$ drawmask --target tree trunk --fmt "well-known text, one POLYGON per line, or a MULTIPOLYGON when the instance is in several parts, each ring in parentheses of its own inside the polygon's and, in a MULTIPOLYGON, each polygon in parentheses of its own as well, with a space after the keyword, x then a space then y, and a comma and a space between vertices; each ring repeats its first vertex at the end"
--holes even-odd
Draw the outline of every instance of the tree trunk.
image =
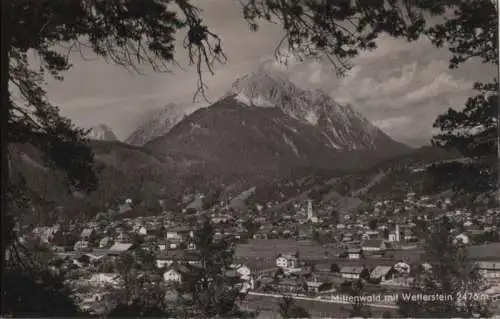
POLYGON ((1 217, 2 233, 2 252, 1 269, 3 273, 6 253, 6 250, 10 241, 11 226, 8 214, 8 193, 9 173, 8 150, 8 139, 7 135, 8 131, 10 101, 9 94, 9 60, 10 36, 9 28, 10 22, 10 0, 2 0, 1 35, 1 66, 0 70, 1 74, 1 96, 2 100, 0 108, 1 112, 0 119, 1 147, 0 151, 1 161, 1 209, 0 213, 1 217))
MULTIPOLYGON (((499 206, 500 204, 500 105, 497 105, 498 111, 497 109, 498 114, 497 119, 496 125, 497 123, 497 158, 498 162, 497 169, 497 202, 499 206)), ((500 5, 497 0, 495 2, 498 16, 500 16, 500 5)), ((498 26, 498 39, 500 42, 500 23, 498 26)), ((497 92, 500 96, 500 86, 498 87, 497 88, 497 92)), ((500 56, 500 46, 498 49, 498 53, 500 56)), ((500 100, 497 97, 497 102, 498 104, 500 100)), ((498 79, 497 82, 500 83, 500 79, 498 79)), ((497 64, 497 68, 499 67, 497 64)))

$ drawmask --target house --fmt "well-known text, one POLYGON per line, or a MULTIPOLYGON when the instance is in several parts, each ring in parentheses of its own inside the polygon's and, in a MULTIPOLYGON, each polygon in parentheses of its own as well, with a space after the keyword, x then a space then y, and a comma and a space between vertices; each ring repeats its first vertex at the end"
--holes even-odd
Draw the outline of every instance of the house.
POLYGON ((193 266, 200 265, 200 259, 195 255, 190 253, 179 251, 164 251, 159 254, 156 260, 156 267, 161 268, 168 267, 175 263, 184 263, 193 266))
POLYGON ((398 262, 392 267, 396 270, 395 271, 401 274, 410 274, 410 272, 411 268, 409 264, 404 262, 398 262))
POLYGON ((375 281, 382 282, 384 281, 393 279, 396 272, 396 271, 393 267, 389 266, 377 266, 371 271, 370 275, 370 279, 375 281))
POLYGON ((352 242, 353 240, 353 234, 349 233, 348 233, 344 234, 344 235, 342 239, 342 242, 349 243, 347 242, 352 242))
POLYGON ((133 244, 129 243, 115 243, 114 245, 110 247, 108 251, 108 255, 113 256, 115 256, 127 251, 129 251, 133 248, 133 244))
POLYGON ((87 228, 83 230, 81 234, 80 238, 84 240, 89 240, 89 239, 93 233, 93 229, 89 228, 87 228))
POLYGON ((404 240, 408 241, 413 240, 418 238, 413 234, 413 231, 409 228, 405 228, 403 231, 403 236, 404 240))
POLYGON ((340 271, 341 277, 345 279, 355 279, 353 280, 359 279, 363 277, 365 277, 365 278, 369 276, 369 274, 368 270, 361 266, 345 266, 340 269, 340 271))
POLYGON ((238 264, 236 265, 231 265, 231 268, 234 269, 238 273, 242 280, 250 280, 251 276, 251 272, 250 268, 244 265, 238 264))
POLYGON ((167 230, 166 233, 166 239, 176 240, 180 240, 185 239, 189 235, 191 230, 189 227, 185 226, 178 226, 167 230))
POLYGON ((349 248, 347 251, 347 255, 349 259, 360 259, 362 255, 362 250, 359 248, 349 248))
POLYGON ((181 283, 182 281, 182 275, 183 271, 179 268, 182 267, 176 263, 172 265, 163 273, 163 278, 166 283, 181 283))
POLYGON ((112 243, 112 241, 110 237, 106 236, 107 237, 103 237, 99 242, 99 248, 104 249, 104 248, 108 248, 112 243))
POLYGON ((236 276, 239 278, 240 292, 245 293, 249 291, 250 290, 254 289, 254 281, 250 268, 244 265, 238 264, 234 265, 230 265, 230 269, 235 271, 236 276))
POLYGON ((59 231, 59 226, 55 225, 57 226, 47 227, 37 227, 33 229, 33 234, 40 239, 41 242, 45 243, 49 243, 53 237, 56 232, 59 231))
POLYGON ((79 240, 81 241, 77 241, 74 245, 74 250, 80 250, 89 248, 89 242, 85 240, 79 240))
POLYGON ((193 241, 189 241, 187 245, 187 249, 190 250, 196 250, 196 245, 193 241))
POLYGON ((174 240, 176 241, 167 241, 166 245, 168 249, 174 250, 179 249, 180 245, 181 242, 178 240, 174 240))
POLYGON ((368 230, 362 234, 362 239, 365 240, 378 239, 376 238, 380 236, 380 232, 377 230, 368 230))
POLYGON ((280 255, 276 260, 276 265, 278 268, 289 269, 297 268, 299 265, 299 261, 296 255, 290 254, 283 254, 285 255, 280 255))
POLYGON ((488 283, 500 283, 500 260, 496 260, 492 261, 481 261, 477 262, 477 265, 479 272, 488 283))
POLYGON ((455 245, 456 244, 466 245, 470 243, 470 241, 469 236, 463 233, 462 233, 455 236, 454 241, 455 245))
POLYGON ((162 268, 169 267, 175 263, 177 262, 181 262, 182 261, 182 257, 180 252, 178 251, 171 251, 167 250, 165 251, 161 251, 156 260, 156 264, 157 268, 162 268))
POLYGON ((120 282, 120 278, 118 274, 114 273, 96 273, 92 274, 89 280, 88 279, 89 284, 95 287, 114 286, 118 286, 120 282))
POLYGON ((143 236, 147 235, 148 232, 146 227, 144 226, 142 226, 138 228, 137 232, 139 235, 143 235, 143 236))
POLYGON ((310 292, 318 293, 324 291, 329 289, 327 288, 331 288, 331 284, 326 283, 321 281, 308 281, 306 282, 307 290, 310 292))
POLYGON ((385 241, 380 239, 374 239, 372 240, 368 240, 363 243, 362 248, 363 251, 371 251, 369 252, 375 251, 379 251, 387 249, 387 247, 385 241))

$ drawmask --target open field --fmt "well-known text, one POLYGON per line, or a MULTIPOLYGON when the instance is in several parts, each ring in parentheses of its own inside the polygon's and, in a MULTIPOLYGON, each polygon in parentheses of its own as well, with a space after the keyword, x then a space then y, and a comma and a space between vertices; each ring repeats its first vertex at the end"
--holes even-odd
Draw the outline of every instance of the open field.
POLYGON ((292 239, 254 239, 245 244, 238 245, 236 252, 236 256, 239 256, 251 258, 276 258, 277 255, 281 253, 293 253, 298 252, 302 259, 315 259, 331 257, 339 253, 341 250, 332 247, 330 248, 324 248, 312 241, 299 241, 292 239))
MULTIPOLYGON (((280 254, 298 252, 301 259, 306 260, 313 261, 317 263, 342 263, 346 261, 337 258, 337 254, 341 252, 341 249, 330 247, 325 248, 311 241, 299 241, 291 239, 266 240, 262 239, 248 241, 250 242, 246 244, 238 245, 234 256, 239 260, 254 264, 254 269, 262 269, 269 268, 274 266, 276 257, 280 254)), ((419 260, 423 252, 423 249, 414 249, 412 250, 391 250, 386 253, 392 257, 384 259, 366 259, 363 261, 372 260, 375 262, 382 263, 386 260, 392 263, 398 261, 415 262, 419 260)), ((473 259, 480 259, 500 256, 500 243, 491 243, 470 247, 470 257, 473 259)))

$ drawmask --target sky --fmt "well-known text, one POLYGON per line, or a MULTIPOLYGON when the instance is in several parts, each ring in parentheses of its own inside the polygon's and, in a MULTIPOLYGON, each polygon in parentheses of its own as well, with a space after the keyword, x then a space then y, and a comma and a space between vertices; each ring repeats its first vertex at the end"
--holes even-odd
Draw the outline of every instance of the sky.
MULTIPOLYGON (((344 78, 336 77, 331 65, 326 62, 313 60, 291 63, 287 71, 293 81, 303 88, 320 89, 330 94, 337 102, 350 105, 393 138, 413 146, 418 146, 428 143, 432 133, 432 124, 437 115, 451 108, 462 108, 468 96, 473 95, 472 86, 475 81, 491 79, 497 71, 472 60, 456 70, 448 70, 449 52, 445 49, 436 49, 425 38, 412 43, 383 36, 377 40, 378 47, 375 51, 363 53, 352 61, 353 67, 344 78)), ((172 102, 184 104, 191 109, 197 78, 193 68, 189 67, 184 53, 181 47, 176 56, 183 69, 172 65, 172 73, 157 74, 146 71, 146 75, 130 74, 127 70, 98 59, 86 62, 78 55, 72 55, 71 62, 74 66, 65 76, 64 82, 48 79, 47 87, 49 98, 60 107, 62 114, 72 119, 77 125, 88 128, 100 124, 105 124, 111 127, 119 139, 125 139, 152 110, 159 109, 172 102)), ((279 25, 263 24, 258 32, 252 33, 243 19, 238 0, 195 0, 203 10, 202 16, 209 27, 222 38, 223 49, 228 57, 227 64, 216 66, 215 75, 205 74, 209 98, 214 101, 229 90, 235 79, 253 71, 259 64, 273 59, 273 53, 282 35, 279 25)), ((207 105, 203 100, 200 105, 207 105)))

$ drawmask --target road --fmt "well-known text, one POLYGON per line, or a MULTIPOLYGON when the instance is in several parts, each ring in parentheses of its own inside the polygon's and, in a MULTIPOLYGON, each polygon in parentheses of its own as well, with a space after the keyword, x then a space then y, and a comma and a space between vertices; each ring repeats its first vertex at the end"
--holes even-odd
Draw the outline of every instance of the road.
MULTIPOLYGON (((317 300, 313 298, 295 298, 295 304, 302 307, 307 310, 312 317, 325 318, 349 318, 352 306, 348 304, 325 302, 325 300, 317 300)), ((251 293, 240 305, 241 309, 258 311, 259 315, 258 318, 281 318, 279 313, 280 309, 279 305, 283 297, 279 295, 261 294, 251 293)), ((373 317, 382 317, 386 314, 390 314, 392 317, 397 316, 397 309, 389 308, 368 307, 370 310, 373 317)))
MULTIPOLYGON (((295 303, 296 304, 304 308, 314 317, 324 317, 349 318, 352 307, 349 303, 333 302, 329 300, 321 300, 313 298, 303 297, 294 297, 295 303)), ((259 312, 258 318, 282 318, 279 314, 279 305, 282 299, 282 295, 269 294, 250 292, 247 297, 240 305, 242 309, 251 310, 255 310, 259 312)), ((393 306, 383 305, 379 307, 373 305, 369 307, 373 317, 381 317, 385 314, 390 314, 393 316, 397 316, 397 307, 393 306)))

